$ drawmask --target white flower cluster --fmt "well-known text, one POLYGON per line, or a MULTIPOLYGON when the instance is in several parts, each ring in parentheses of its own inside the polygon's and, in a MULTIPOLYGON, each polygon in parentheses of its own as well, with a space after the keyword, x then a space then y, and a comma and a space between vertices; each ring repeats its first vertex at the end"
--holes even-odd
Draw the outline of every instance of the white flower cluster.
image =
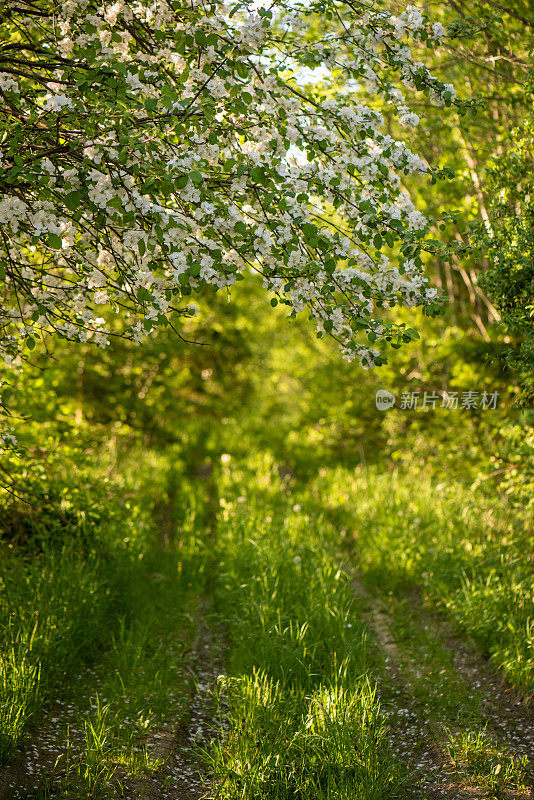
POLYGON ((85 0, 68 0, 58 20, 29 22, 28 33, 41 45, 34 52, 61 54, 55 74, 34 54, 33 84, 0 72, 0 90, 20 91, 20 115, 0 124, 17 125, 37 107, 41 112, 32 151, 12 153, 4 135, 0 174, 17 165, 21 191, 13 183, 0 203, 0 223, 5 233, 0 257, 6 274, 0 324, 0 352, 8 362, 38 338, 52 334, 106 346, 111 336, 104 320, 114 313, 124 317, 127 336, 138 342, 168 320, 197 313, 187 297, 205 285, 227 289, 249 268, 263 275, 265 284, 294 315, 305 310, 315 318, 318 333, 335 336, 345 357, 368 367, 385 360, 382 345, 403 336, 403 329, 379 318, 383 305, 423 305, 434 301, 419 257, 408 259, 406 248, 419 252, 428 222, 402 189, 401 175, 428 172, 427 163, 384 131, 384 117, 363 99, 362 90, 394 106, 400 126, 416 126, 419 121, 400 88, 425 90, 438 105, 455 95, 411 57, 409 39, 440 41, 445 31, 439 23, 431 24, 414 5, 397 17, 381 12, 355 13, 340 1, 335 7, 351 22, 310 42, 306 20, 310 6, 293 4, 290 14, 281 2, 250 12, 221 3, 211 5, 209 12, 196 0, 185 9, 146 0, 89 5, 85 0), (313 62, 324 76, 338 69, 346 76, 346 87, 323 91, 320 84, 305 91, 287 75, 313 62), (399 76, 395 85, 384 66, 384 52, 399 76), (90 62, 90 76, 76 67, 90 62))
POLYGON ((12 450, 16 448, 18 444, 18 441, 14 434, 8 432, 4 432, 0 431, 0 452, 3 450, 12 450))
POLYGON ((65 108, 73 108, 73 103, 72 99, 62 94, 48 94, 45 95, 41 106, 44 111, 49 111, 58 112, 65 108))
POLYGON ((19 85, 16 79, 11 75, 0 71, 0 90, 7 92, 12 92, 19 93, 19 85))

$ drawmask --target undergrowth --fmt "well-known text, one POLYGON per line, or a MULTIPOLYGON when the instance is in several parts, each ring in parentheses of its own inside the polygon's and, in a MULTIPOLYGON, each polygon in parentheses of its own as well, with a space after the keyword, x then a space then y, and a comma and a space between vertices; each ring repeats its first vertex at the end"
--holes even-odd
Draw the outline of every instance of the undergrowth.
MULTIPOLYGON (((131 782, 157 773, 160 766, 148 747, 149 736, 171 717, 176 725, 186 717, 192 690, 189 662, 200 598, 207 591, 228 644, 225 672, 217 687, 220 729, 203 757, 222 800, 317 800, 356 797, 366 800, 391 800, 408 795, 408 774, 389 747, 387 727, 374 686, 375 665, 366 656, 366 629, 353 601, 350 570, 356 565, 367 584, 399 600, 421 590, 428 602, 445 610, 458 628, 472 635, 513 684, 532 687, 532 598, 531 537, 516 515, 453 483, 435 485, 421 476, 323 470, 313 482, 295 487, 269 456, 251 454, 239 465, 227 454, 205 478, 190 479, 166 458, 149 454, 125 466, 124 487, 137 503, 119 505, 119 493, 110 497, 116 512, 81 535, 16 537, 3 541, 0 604, 0 760, 9 761, 38 720, 41 709, 52 698, 75 692, 81 675, 91 675, 76 699, 83 742, 67 740, 60 754, 58 776, 48 775, 42 797, 105 798, 135 785, 131 782)), ((476 766, 479 752, 493 759, 478 766, 496 792, 511 771, 481 741, 450 741, 451 758, 476 766)))
POLYGON ((214 595, 232 641, 227 676, 219 682, 223 704, 221 738, 207 759, 216 779, 220 798, 285 798, 357 798, 368 799, 403 797, 405 774, 392 757, 375 689, 366 676, 365 629, 353 613, 349 576, 339 566, 340 556, 337 532, 321 520, 311 518, 287 500, 274 470, 259 473, 260 486, 254 484, 254 474, 244 476, 230 467, 222 478, 225 495, 217 542, 218 572, 214 595), (245 485, 250 491, 250 497, 237 496, 245 485))
POLYGON ((322 472, 307 496, 311 508, 320 509, 343 530, 367 583, 402 596, 413 590, 420 591, 429 602, 445 610, 458 629, 472 636, 512 684, 531 691, 534 686, 534 606, 532 553, 534 540, 532 518, 506 506, 503 501, 453 481, 436 484, 423 474, 374 471, 355 472, 339 469, 322 472))

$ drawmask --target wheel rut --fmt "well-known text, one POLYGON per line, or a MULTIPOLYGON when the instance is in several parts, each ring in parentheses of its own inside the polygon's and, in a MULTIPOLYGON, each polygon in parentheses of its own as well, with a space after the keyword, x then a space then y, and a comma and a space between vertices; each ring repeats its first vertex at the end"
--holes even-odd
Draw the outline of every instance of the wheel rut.
POLYGON ((448 734, 462 734, 462 727, 432 716, 425 708, 417 689, 425 671, 425 663, 399 647, 393 632, 393 621, 384 602, 365 587, 358 575, 354 575, 351 584, 354 593, 365 605, 365 616, 383 658, 383 673, 377 682, 384 714, 387 720, 392 748, 418 781, 412 796, 426 800, 468 800, 484 800, 499 796, 506 800, 523 800, 534 797, 534 783, 531 768, 534 761, 532 708, 529 700, 504 685, 488 664, 475 654, 469 645, 453 635, 442 620, 436 620, 422 604, 415 604, 415 613, 420 614, 422 626, 435 625, 441 640, 451 648, 451 657, 459 678, 475 691, 483 690, 486 700, 481 708, 488 729, 503 748, 518 760, 524 758, 527 762, 524 779, 525 789, 518 786, 502 787, 501 792, 491 793, 486 786, 475 786, 472 780, 467 780, 460 764, 451 757, 448 745, 448 734))
MULTIPOLYGON (((198 756, 199 749, 208 745, 214 730, 214 711, 213 688, 219 674, 223 673, 225 649, 224 632, 210 621, 208 604, 201 602, 196 614, 196 633, 192 645, 187 668, 194 686, 186 720, 178 722, 171 719, 157 731, 148 735, 145 743, 151 762, 160 765, 150 773, 133 777, 128 775, 122 763, 107 763, 108 772, 106 797, 128 800, 200 800, 210 792, 210 780, 203 769, 198 756)), ((40 725, 34 730, 25 746, 19 750, 12 762, 0 770, 0 800, 41 800, 46 797, 69 797, 69 772, 74 766, 83 764, 85 745, 83 718, 75 703, 57 700, 48 705, 42 712, 40 725)), ((91 692, 99 686, 96 677, 90 670, 79 678, 92 686, 91 692)))
POLYGON ((172 720, 159 730, 148 737, 147 750, 153 759, 161 762, 160 768, 152 775, 124 781, 125 792, 123 796, 129 800, 198 800, 210 796, 212 788, 211 779, 205 772, 198 756, 199 748, 208 746, 214 732, 214 706, 213 689, 219 675, 224 671, 224 633, 207 622, 207 605, 202 603, 197 614, 196 636, 192 649, 190 671, 195 683, 195 691, 190 703, 189 717, 185 723, 175 725, 172 720))

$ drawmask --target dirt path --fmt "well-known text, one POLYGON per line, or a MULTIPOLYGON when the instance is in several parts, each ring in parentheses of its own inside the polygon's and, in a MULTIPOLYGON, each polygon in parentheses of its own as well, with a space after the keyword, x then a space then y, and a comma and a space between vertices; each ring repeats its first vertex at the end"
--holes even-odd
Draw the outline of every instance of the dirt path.
POLYGON ((460 640, 441 621, 440 625, 442 635, 453 655, 455 668, 464 680, 475 689, 483 687, 486 695, 483 704, 483 712, 490 726, 503 737, 518 756, 526 758, 531 776, 531 783, 534 784, 534 705, 533 698, 518 691, 504 682, 497 674, 489 662, 482 659, 473 646, 460 640))
MULTIPOLYGON (((61 780, 65 774, 69 755, 73 751, 82 752, 84 744, 83 720, 74 702, 57 699, 45 706, 41 713, 40 725, 32 734, 25 747, 19 749, 12 763, 0 769, 0 800, 30 800, 43 797, 43 793, 53 781, 61 780)), ((92 683, 97 679, 91 670, 87 670, 77 678, 80 683, 92 683)))
POLYGON ((177 726, 171 721, 162 729, 149 737, 147 747, 152 757, 163 762, 161 767, 155 774, 133 781, 124 780, 126 790, 124 797, 134 800, 198 800, 207 796, 210 790, 210 782, 197 756, 199 748, 207 747, 215 730, 213 689, 219 675, 223 673, 225 644, 223 633, 206 622, 206 605, 202 605, 197 613, 197 630, 190 667, 191 673, 195 681, 195 692, 190 704, 189 717, 186 723, 177 726))
MULTIPOLYGON (((153 773, 139 778, 130 778, 120 763, 116 763, 112 783, 117 788, 113 794, 118 798, 132 800, 199 800, 209 789, 209 784, 196 755, 199 748, 208 744, 213 730, 214 706, 212 690, 218 675, 222 673, 224 661, 224 636, 208 620, 207 606, 203 604, 199 607, 196 617, 196 631, 188 666, 194 685, 187 721, 178 725, 172 719, 160 730, 148 736, 147 749, 154 761, 160 761, 162 766, 153 773)), ((39 800, 51 796, 69 797, 69 764, 82 763, 85 749, 84 718, 95 708, 88 703, 85 711, 80 711, 80 693, 72 692, 79 703, 56 700, 43 710, 39 727, 34 731, 26 746, 21 748, 13 762, 0 770, 0 800, 39 800)), ((98 676, 89 669, 78 677, 81 685, 87 684, 86 697, 93 696, 98 690, 98 676)))
MULTIPOLYGON (((451 756, 447 740, 448 733, 461 735, 464 730, 448 721, 441 719, 425 706, 421 683, 426 668, 420 652, 412 654, 405 647, 401 649, 395 638, 393 621, 384 602, 366 589, 359 578, 355 577, 352 583, 353 593, 365 603, 365 614, 383 657, 384 670, 378 685, 379 692, 384 697, 383 710, 388 721, 393 749, 414 773, 420 782, 413 795, 426 800, 471 798, 475 800, 498 797, 520 800, 534 796, 531 790, 534 783, 528 766, 525 773, 527 788, 510 785, 499 788, 476 784, 472 779, 466 779, 466 773, 461 764, 451 756)), ((448 648, 458 676, 473 693, 483 691, 485 700, 480 709, 488 728, 501 745, 518 760, 525 756, 531 767, 534 763, 534 721, 529 700, 513 692, 498 679, 488 663, 482 660, 468 644, 454 637, 444 621, 435 618, 413 598, 412 611, 425 631, 432 630, 448 648)))

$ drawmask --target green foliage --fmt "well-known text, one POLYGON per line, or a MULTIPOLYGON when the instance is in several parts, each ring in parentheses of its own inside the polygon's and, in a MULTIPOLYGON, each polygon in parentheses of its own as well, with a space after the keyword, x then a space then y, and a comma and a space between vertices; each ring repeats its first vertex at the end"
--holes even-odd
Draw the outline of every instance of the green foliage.
MULTIPOLYGON (((143 707, 141 685, 151 684, 152 699, 148 705, 155 719, 161 719, 166 703, 165 679, 173 665, 165 661, 155 645, 167 610, 172 613, 182 589, 171 577, 179 572, 191 587, 201 574, 202 560, 198 555, 191 514, 182 513, 179 556, 160 550, 153 525, 154 503, 148 492, 135 504, 123 503, 124 485, 92 496, 98 510, 117 509, 106 521, 101 513, 91 524, 91 536, 82 535, 79 529, 70 529, 65 537, 58 520, 32 509, 44 534, 23 540, 2 542, 2 571, 0 577, 0 638, 2 654, 0 661, 1 720, 0 757, 3 761, 11 756, 45 701, 62 685, 67 686, 78 669, 98 658, 101 652, 120 646, 121 660, 115 658, 115 668, 122 668, 108 682, 109 695, 122 695, 137 658, 136 677, 138 694, 128 692, 132 714, 143 707), (151 575, 170 570, 169 581, 158 584, 151 575), (140 680, 139 662, 143 665, 144 682, 140 680)), ((158 475, 158 467, 170 468, 167 460, 154 458, 146 463, 145 472, 138 470, 131 487, 137 489, 149 470, 151 488, 164 484, 167 476, 158 475)), ((182 502, 188 491, 184 484, 181 492, 182 502)), ((181 617, 179 624, 188 630, 181 617)))
POLYGON ((325 522, 309 516, 284 496, 275 466, 268 458, 258 458, 242 468, 230 462, 222 472, 220 486, 224 499, 217 540, 216 608, 224 621, 231 640, 228 677, 219 682, 223 701, 224 735, 207 760, 220 786, 221 798, 343 798, 351 796, 377 800, 402 796, 404 776, 387 747, 385 726, 374 689, 365 677, 365 639, 362 625, 352 610, 351 577, 339 568, 340 552, 337 532, 325 522))
MULTIPOLYGON (((107 350, 30 338, 31 359, 2 370, 2 400, 10 409, 9 426, 21 445, 0 453, 0 706, 0 758, 8 759, 39 717, 41 706, 90 663, 102 670, 101 698, 87 717, 85 752, 72 768, 63 796, 83 798, 106 787, 121 768, 137 775, 156 769, 144 748, 146 731, 161 723, 168 709, 166 689, 171 683, 186 710, 189 687, 184 674, 198 595, 207 584, 229 637, 228 677, 221 685, 222 710, 231 729, 208 762, 223 783, 222 796, 391 798, 403 795, 403 773, 391 758, 373 682, 361 678, 368 665, 363 624, 351 601, 349 578, 338 564, 355 556, 367 582, 401 597, 401 589, 418 591, 472 637, 513 685, 532 688, 533 609, 530 525, 534 500, 534 443, 532 411, 518 408, 515 370, 523 377, 523 405, 531 395, 533 266, 532 183, 532 122, 523 71, 531 39, 528 4, 522 1, 501 14, 481 0, 457 21, 448 5, 432 8, 454 36, 432 54, 444 82, 452 81, 465 96, 484 96, 473 115, 460 108, 449 125, 423 100, 412 146, 433 164, 433 175, 457 177, 428 187, 417 177, 403 175, 403 185, 417 207, 439 219, 424 267, 451 299, 445 317, 382 309, 386 324, 395 321, 403 347, 391 363, 369 373, 343 361, 328 336, 317 338, 305 320, 292 318, 283 294, 267 302, 260 278, 251 275, 234 287, 232 304, 208 287, 195 293, 200 314, 182 317, 181 338, 168 326, 137 347, 120 337, 124 327, 109 306, 98 306, 113 339, 107 350), (463 392, 499 392, 497 409, 401 409, 401 392, 463 392), (489 269, 471 245, 471 232, 485 216, 483 246, 489 269), (374 405, 378 388, 396 394, 396 407, 384 413, 374 405), (435 257, 452 230, 456 242, 450 263, 435 257), (507 329, 495 325, 494 306, 507 329)), ((480 774, 494 771, 492 790, 498 791, 511 768, 481 740, 451 740, 450 756, 480 764, 480 774)), ((176 193, 192 187, 208 198, 214 191, 204 168, 176 177, 176 193)), ((303 242, 324 257, 319 223, 301 225, 303 242)), ((371 243, 389 253, 398 246, 374 219, 371 243)), ((249 220, 233 226, 243 250, 252 242, 249 220)), ((65 209, 74 216, 81 198, 75 192, 65 195, 65 209)), ((266 176, 257 168, 249 177, 261 194, 266 176)), ((338 93, 337 72, 330 88, 320 88, 323 101, 338 93)), ((170 196, 164 183, 145 187, 161 199, 170 196)), ((310 35, 322 34, 322 20, 309 16, 310 35)), ((135 247, 140 259, 152 257, 142 237, 135 247)), ((338 209, 327 207, 328 224, 338 224, 338 209)), ((397 121, 385 111, 388 128, 397 136, 397 121)), ((314 68, 314 56, 304 47, 302 57, 314 68)), ((57 233, 42 244, 56 251, 57 233)), ((313 98, 317 86, 301 88, 313 98)), ((233 95, 234 107, 248 99, 233 95)))
POLYGON ((528 554, 532 553, 532 512, 526 515, 521 509, 513 510, 480 491, 474 492, 451 479, 437 483, 424 474, 380 473, 373 469, 354 475, 339 470, 325 473, 316 483, 316 504, 346 529, 354 532, 354 544, 362 570, 367 579, 393 591, 400 585, 420 589, 430 602, 445 609, 461 630, 470 634, 512 683, 531 689, 534 684, 533 664, 534 648, 534 597, 532 591, 532 565, 528 554))
MULTIPOLYGON (((534 116, 531 111, 529 119, 522 125, 508 134, 503 143, 503 152, 496 157, 488 178, 487 189, 493 199, 490 208, 489 223, 482 244, 491 265, 481 278, 481 283, 501 314, 502 323, 514 342, 514 346, 504 355, 510 367, 522 376, 523 386, 522 401, 527 404, 534 399, 534 146, 534 116)), ((534 90, 534 72, 524 85, 525 96, 531 97, 534 90)))
MULTIPOLYGON (((527 376, 532 358, 527 332, 531 324, 528 292, 533 269, 528 256, 529 221, 525 203, 531 178, 531 126, 532 86, 529 80, 534 42, 534 18, 532 4, 527 0, 497 3, 475 0, 471 2, 442 3, 432 7, 434 16, 448 29, 448 38, 430 57, 422 47, 417 52, 423 63, 431 63, 442 79, 453 83, 461 99, 476 98, 476 106, 467 114, 463 108, 444 126, 430 103, 422 103, 418 112, 422 121, 413 133, 414 146, 430 163, 454 170, 455 180, 437 182, 430 193, 417 181, 407 177, 405 186, 420 208, 432 209, 433 218, 438 218, 446 211, 453 213, 432 231, 438 240, 455 241, 458 249, 449 263, 430 262, 426 267, 450 300, 446 313, 448 326, 457 327, 459 336, 477 337, 482 345, 486 342, 488 359, 500 358, 512 369, 507 378, 510 384, 523 371, 528 406, 530 380, 527 376), (523 306, 522 331, 496 327, 499 315, 511 317, 512 304, 520 315, 523 306), (513 200, 502 202, 500 192, 522 195, 520 214, 513 200), (521 186, 512 186, 514 169, 521 177, 521 186), (494 230, 494 238, 488 239, 488 226, 494 230), (480 249, 480 233, 486 241, 480 249), (522 253, 518 236, 526 247, 522 253)), ((389 0, 384 7, 401 9, 403 3, 389 0)))

